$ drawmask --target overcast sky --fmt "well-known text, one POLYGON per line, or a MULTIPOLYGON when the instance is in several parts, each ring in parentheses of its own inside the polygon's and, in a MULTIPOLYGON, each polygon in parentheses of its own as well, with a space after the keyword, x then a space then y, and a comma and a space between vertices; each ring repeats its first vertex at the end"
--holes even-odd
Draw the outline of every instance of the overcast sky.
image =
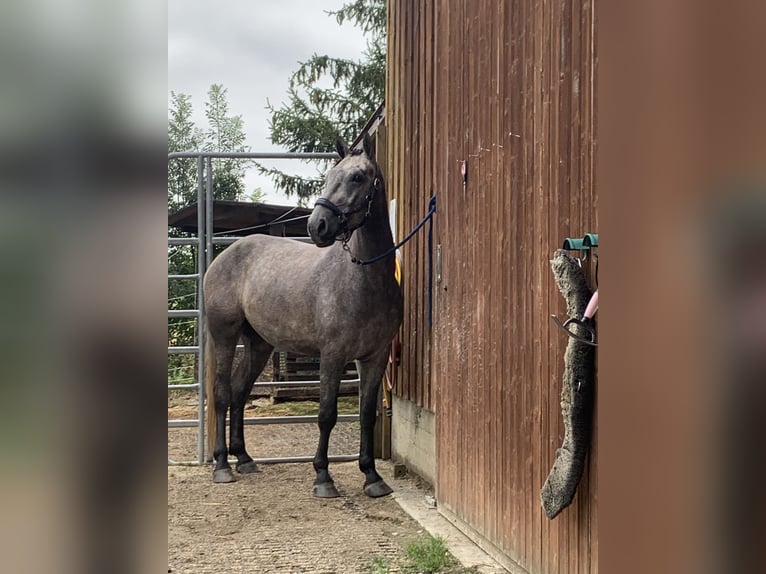
MULTIPOLYGON (((367 44, 360 31, 347 23, 339 27, 334 17, 326 14, 326 10, 337 10, 346 0, 205 0, 168 0, 168 102, 172 91, 191 95, 196 125, 205 128, 204 105, 210 84, 219 83, 227 89, 230 115, 242 115, 250 151, 281 151, 270 143, 268 136, 268 113, 265 108, 268 101, 277 106, 286 99, 289 75, 298 67, 298 62, 306 60, 314 53, 346 58, 358 59, 367 44)), ((250 170, 246 177, 246 188, 248 193, 260 186, 267 195, 267 202, 293 206, 295 201, 275 192, 271 181, 250 170)), ((294 160, 282 160, 276 164, 282 168, 293 168, 294 160)))

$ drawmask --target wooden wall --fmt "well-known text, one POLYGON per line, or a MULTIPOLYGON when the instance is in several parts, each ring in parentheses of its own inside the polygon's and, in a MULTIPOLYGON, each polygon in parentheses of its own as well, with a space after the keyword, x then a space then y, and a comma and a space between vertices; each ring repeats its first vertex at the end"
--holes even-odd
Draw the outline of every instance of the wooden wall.
POLYGON ((434 221, 434 266, 438 244, 442 255, 441 280, 433 285, 433 328, 428 325, 428 253, 425 233, 403 248, 405 309, 401 377, 395 392, 436 413, 437 496, 440 509, 490 548, 501 552, 507 566, 529 573, 597 572, 597 506, 595 434, 589 465, 573 505, 551 522, 545 517, 538 496, 563 436, 559 402, 565 339, 548 318, 551 313, 563 315, 565 307, 551 276, 549 258, 565 237, 598 231, 595 179, 595 21, 593 1, 471 0, 388 0, 387 170, 389 194, 397 198, 398 240, 425 214, 431 193, 438 197, 438 212, 434 221), (463 188, 460 168, 462 160, 468 161, 468 184, 463 188))

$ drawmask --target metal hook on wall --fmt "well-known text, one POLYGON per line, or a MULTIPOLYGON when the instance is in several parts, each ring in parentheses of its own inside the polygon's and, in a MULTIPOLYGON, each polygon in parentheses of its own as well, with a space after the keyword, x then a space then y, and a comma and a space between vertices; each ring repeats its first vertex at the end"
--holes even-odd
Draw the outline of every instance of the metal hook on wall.
POLYGON ((580 257, 575 259, 580 266, 590 258, 596 261, 596 289, 587 305, 582 317, 574 317, 562 322, 554 315, 550 316, 556 325, 571 337, 588 345, 597 346, 593 319, 598 307, 598 256, 593 250, 599 246, 598 234, 589 233, 581 238, 566 238, 563 243, 562 249, 572 251, 580 251, 580 257), (575 324, 580 329, 574 329, 575 324))

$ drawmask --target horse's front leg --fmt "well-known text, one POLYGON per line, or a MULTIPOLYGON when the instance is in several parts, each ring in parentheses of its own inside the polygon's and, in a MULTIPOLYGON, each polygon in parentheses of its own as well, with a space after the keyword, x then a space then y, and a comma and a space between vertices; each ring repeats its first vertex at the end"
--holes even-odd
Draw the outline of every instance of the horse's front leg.
POLYGON ((313 488, 313 494, 318 497, 327 498, 332 498, 340 496, 328 471, 328 450, 330 434, 337 421, 337 400, 342 372, 345 365, 345 358, 340 359, 323 356, 320 359, 320 402, 318 418, 318 425, 320 433, 318 446, 313 465, 316 472, 316 477, 313 488))
POLYGON ((359 468, 365 476, 364 491, 369 497, 378 497, 385 496, 391 493, 392 489, 387 485, 376 471, 374 456, 374 430, 376 418, 378 395, 381 381, 384 374, 390 349, 386 347, 375 357, 366 361, 359 361, 360 377, 360 412, 361 434, 359 468))

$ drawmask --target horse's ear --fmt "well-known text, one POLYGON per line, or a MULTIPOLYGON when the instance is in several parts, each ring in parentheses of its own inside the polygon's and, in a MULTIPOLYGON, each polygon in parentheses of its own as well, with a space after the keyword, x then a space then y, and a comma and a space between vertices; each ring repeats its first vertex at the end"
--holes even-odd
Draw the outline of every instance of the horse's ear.
POLYGON ((347 146, 341 137, 337 136, 335 144, 336 151, 342 160, 347 154, 348 150, 347 146))
POLYGON ((363 139, 363 149, 366 156, 370 159, 374 161, 375 159, 375 149, 374 142, 369 134, 370 133, 365 133, 363 139))

